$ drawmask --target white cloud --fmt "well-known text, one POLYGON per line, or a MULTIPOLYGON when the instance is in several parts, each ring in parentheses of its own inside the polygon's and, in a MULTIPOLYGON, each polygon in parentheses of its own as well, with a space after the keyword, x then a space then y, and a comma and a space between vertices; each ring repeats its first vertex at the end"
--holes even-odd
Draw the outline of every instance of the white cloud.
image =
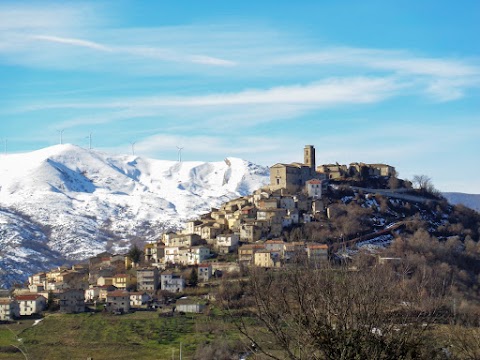
POLYGON ((355 67, 365 67, 402 73, 406 74, 425 75, 437 77, 457 77, 479 75, 480 69, 478 66, 469 64, 462 60, 454 60, 446 58, 436 58, 420 57, 405 51, 343 47, 334 47, 315 52, 304 53, 300 53, 292 55, 281 55, 274 59, 270 60, 273 65, 326 65, 330 64, 355 67))
POLYGON ((75 46, 83 47, 95 50, 103 51, 112 53, 113 49, 104 45, 94 42, 86 40, 71 38, 60 37, 56 36, 42 35, 34 35, 30 37, 34 40, 38 40, 56 43, 75 46))
POLYGON ((378 102, 396 94, 401 89, 411 85, 402 82, 395 78, 377 78, 356 77, 352 78, 334 78, 304 85, 297 85, 279 86, 266 89, 254 89, 235 92, 218 93, 207 95, 175 97, 162 96, 138 98, 138 97, 120 99, 111 101, 46 104, 40 104, 32 107, 28 110, 55 108, 90 109, 164 108, 183 108, 229 106, 290 104, 302 106, 307 105, 315 108, 324 107, 329 107, 341 104, 357 104, 378 102))

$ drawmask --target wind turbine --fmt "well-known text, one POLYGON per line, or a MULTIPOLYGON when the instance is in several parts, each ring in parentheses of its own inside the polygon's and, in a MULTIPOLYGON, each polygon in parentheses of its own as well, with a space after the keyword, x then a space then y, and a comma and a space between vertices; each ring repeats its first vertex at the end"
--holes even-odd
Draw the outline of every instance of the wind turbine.
POLYGON ((60 134, 60 143, 62 146, 63 142, 63 134, 65 130, 63 129, 59 130, 57 130, 60 134))
POLYGON ((181 147, 177 146, 178 152, 178 161, 181 162, 182 162, 181 153, 181 152, 183 148, 184 147, 181 147))
POLYGON ((89 136, 85 137, 89 139, 89 150, 93 149, 92 148, 92 131, 91 133, 90 131, 89 136))

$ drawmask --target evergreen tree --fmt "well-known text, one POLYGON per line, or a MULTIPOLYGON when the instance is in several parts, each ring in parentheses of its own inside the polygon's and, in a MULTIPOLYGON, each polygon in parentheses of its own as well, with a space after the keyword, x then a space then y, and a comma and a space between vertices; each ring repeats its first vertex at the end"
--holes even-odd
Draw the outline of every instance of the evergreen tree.
POLYGON ((196 268, 192 268, 189 278, 189 282, 190 286, 196 287, 198 283, 198 277, 197 270, 196 268))

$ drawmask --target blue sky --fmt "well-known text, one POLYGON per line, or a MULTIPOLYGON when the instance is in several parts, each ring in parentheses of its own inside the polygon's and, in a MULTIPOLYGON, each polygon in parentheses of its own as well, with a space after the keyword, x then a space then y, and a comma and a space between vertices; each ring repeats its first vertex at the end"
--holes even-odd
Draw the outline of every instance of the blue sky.
POLYGON ((60 143, 60 130, 65 142, 87 147, 90 132, 93 148, 117 154, 130 153, 134 142, 136 155, 162 159, 177 160, 177 146, 183 147, 183 160, 219 161, 228 156, 240 157, 264 165, 302 160, 303 145, 314 144, 317 150, 317 163, 349 162, 387 163, 396 167, 401 178, 411 178, 416 174, 428 175, 439 190, 480 193, 480 114, 480 1, 271 1, 124 1, 83 2, 1 1, 0 6, 0 131, 2 151, 7 138, 8 153, 29 151, 60 143))

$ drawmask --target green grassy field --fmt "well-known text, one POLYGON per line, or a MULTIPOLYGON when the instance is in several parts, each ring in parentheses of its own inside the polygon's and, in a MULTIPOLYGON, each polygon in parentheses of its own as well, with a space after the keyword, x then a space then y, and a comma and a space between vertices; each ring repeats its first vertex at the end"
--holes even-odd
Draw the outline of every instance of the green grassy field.
POLYGON ((156 312, 137 312, 120 316, 99 313, 95 314, 49 314, 45 319, 35 326, 31 326, 34 321, 22 321, 22 324, 0 325, 0 359, 25 359, 24 355, 20 352, 9 352, 16 349, 11 345, 21 346, 31 360, 52 359, 86 359, 91 356, 94 360, 105 359, 172 359, 172 355, 178 360, 181 345, 183 359, 191 359, 196 350, 197 346, 222 338, 226 341, 236 341, 239 337, 239 333, 219 316, 192 315, 168 317, 159 317, 156 312))

